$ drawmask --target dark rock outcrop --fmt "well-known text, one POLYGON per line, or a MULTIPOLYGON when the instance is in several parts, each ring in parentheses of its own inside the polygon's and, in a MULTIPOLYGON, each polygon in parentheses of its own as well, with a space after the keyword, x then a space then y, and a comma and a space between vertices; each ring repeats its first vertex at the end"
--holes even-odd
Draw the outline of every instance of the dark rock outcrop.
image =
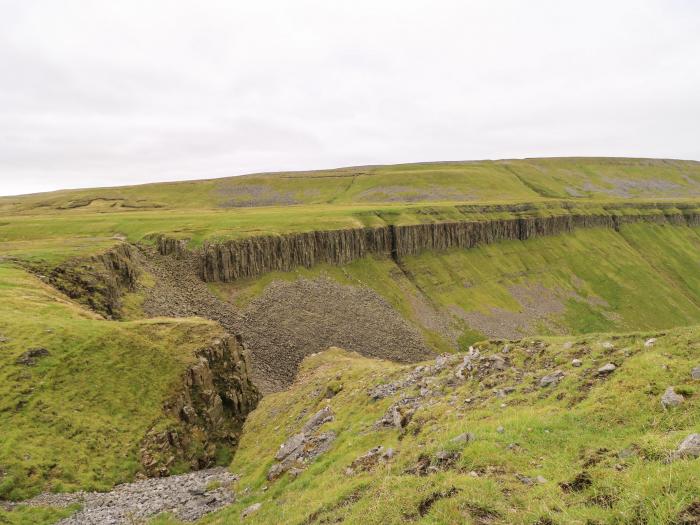
POLYGON ((205 281, 230 281, 246 277, 251 277, 272 271, 287 271, 299 266, 309 267, 320 263, 345 264, 373 253, 387 255, 391 253, 392 242, 390 228, 362 228, 352 229, 308 232, 275 236, 259 236, 222 243, 205 243, 202 251, 201 276, 205 281))
POLYGON ((41 268, 30 268, 33 272, 41 274, 53 286, 75 300, 108 318, 120 318, 121 298, 124 291, 131 291, 135 289, 140 272, 138 264, 136 260, 137 252, 133 246, 127 243, 120 243, 104 253, 87 258, 77 258, 71 259, 45 273, 41 268))
POLYGON ((190 366, 184 374, 181 388, 164 406, 164 412, 179 422, 166 429, 154 429, 149 432, 142 443, 140 451, 140 461, 146 473, 151 477, 168 475, 172 466, 185 464, 194 470, 212 466, 222 451, 232 452, 237 445, 243 423, 248 413, 255 408, 260 396, 250 379, 249 366, 247 353, 234 337, 227 336, 217 340, 196 354, 197 362, 190 366))
MULTIPOLYGON (((341 265, 372 254, 397 258, 415 255, 427 250, 446 250, 454 248, 467 248, 507 240, 525 240, 530 238, 570 232, 577 228, 605 227, 618 230, 621 225, 638 222, 695 226, 700 225, 700 214, 692 210, 674 211, 647 213, 612 213, 584 214, 570 213, 540 217, 519 217, 478 221, 472 220, 405 225, 390 225, 382 227, 319 231, 277 235, 259 236, 219 243, 205 243, 199 255, 201 278, 206 281, 233 281, 241 278, 257 276, 272 271, 288 271, 296 267, 309 267, 321 263, 341 265)), ((165 251, 181 252, 185 245, 179 244, 175 249, 165 239, 162 243, 165 251)))
POLYGON ((19 365, 29 366, 33 366, 37 364, 38 360, 49 355, 49 351, 44 348, 31 348, 18 357, 15 363, 19 365))
POLYGON ((184 258, 190 253, 187 248, 188 239, 177 239, 159 235, 156 239, 156 248, 161 255, 172 255, 178 258, 184 258))

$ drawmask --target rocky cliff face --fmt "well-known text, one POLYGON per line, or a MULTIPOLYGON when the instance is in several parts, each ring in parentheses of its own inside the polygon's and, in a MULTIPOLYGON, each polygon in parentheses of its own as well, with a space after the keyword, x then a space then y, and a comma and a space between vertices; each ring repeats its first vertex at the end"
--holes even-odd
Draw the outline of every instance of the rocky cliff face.
POLYGON ((34 272, 41 273, 50 284, 60 290, 73 299, 87 306, 91 309, 109 318, 119 318, 120 298, 124 291, 130 291, 135 289, 140 272, 137 260, 137 252, 134 247, 126 243, 120 243, 105 253, 88 258, 78 258, 70 260, 57 267, 51 269, 43 275, 42 269, 31 268, 34 272))
POLYGON ((392 246, 391 231, 387 228, 359 228, 353 229, 309 232, 276 236, 259 236, 220 244, 204 243, 201 259, 201 277, 206 281, 229 281, 245 277, 250 277, 273 271, 287 271, 298 266, 309 267, 319 263, 345 264, 372 253, 389 254, 392 246))
POLYGON ((195 363, 189 367, 183 375, 182 382, 175 394, 163 405, 164 412, 178 423, 164 428, 154 428, 145 436, 140 449, 140 461, 147 476, 166 476, 174 470, 205 468, 214 465, 218 459, 229 458, 237 446, 242 426, 248 413, 256 407, 260 395, 250 380, 250 366, 247 353, 239 342, 233 336, 226 336, 197 352, 195 363))
POLYGON ((187 249, 187 239, 175 239, 161 235, 156 238, 156 248, 161 255, 172 255, 178 258, 186 257, 189 253, 187 249))
POLYGON ((310 232, 275 236, 261 236, 221 243, 206 243, 200 254, 200 275, 204 281, 233 281, 240 278, 257 276, 272 271, 287 271, 299 266, 310 267, 318 263, 345 264, 370 254, 387 255, 397 258, 419 254, 426 250, 445 250, 453 248, 466 248, 506 240, 523 240, 537 236, 552 235, 569 232, 576 228, 605 227, 617 229, 623 224, 637 222, 696 226, 700 225, 700 214, 692 210, 670 211, 663 213, 569 214, 545 217, 526 217, 476 221, 439 222, 423 224, 310 232))

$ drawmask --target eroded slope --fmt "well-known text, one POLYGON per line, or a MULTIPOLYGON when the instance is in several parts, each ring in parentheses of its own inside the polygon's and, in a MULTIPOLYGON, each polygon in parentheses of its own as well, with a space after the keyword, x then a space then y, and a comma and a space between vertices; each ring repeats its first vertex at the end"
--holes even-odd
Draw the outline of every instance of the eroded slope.
POLYGON ((700 444, 681 446, 685 439, 700 431, 699 381, 700 337, 696 327, 672 332, 482 343, 465 355, 442 357, 414 368, 368 359, 336 349, 305 359, 301 374, 289 391, 267 396, 246 423, 241 446, 231 468, 240 475, 241 498, 235 505, 202 523, 234 523, 251 504, 261 505, 245 519, 246 523, 485 523, 691 523, 700 502, 700 444), (670 386, 681 399, 676 405, 661 404, 670 386), (319 449, 321 436, 334 437, 319 449))
POLYGON ((0 498, 23 499, 38 492, 83 489, 107 489, 116 483, 133 479, 137 475, 162 475, 227 461, 235 448, 243 418, 257 404, 258 394, 250 379, 244 350, 216 324, 199 319, 117 322, 104 320, 19 268, 0 263, 0 429, 0 498))

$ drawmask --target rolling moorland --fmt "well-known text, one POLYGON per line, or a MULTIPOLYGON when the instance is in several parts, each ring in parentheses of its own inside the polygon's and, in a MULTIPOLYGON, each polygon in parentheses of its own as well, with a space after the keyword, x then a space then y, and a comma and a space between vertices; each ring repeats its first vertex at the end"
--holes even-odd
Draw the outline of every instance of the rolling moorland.
POLYGON ((340 523, 700 523, 700 162, 641 159, 562 158, 416 164, 253 175, 213 180, 74 190, 0 199, 0 523, 181 523, 340 523), (208 473, 205 484, 166 504, 108 492, 121 483, 165 483, 189 472, 208 473), (118 510, 93 491, 125 502, 118 510))

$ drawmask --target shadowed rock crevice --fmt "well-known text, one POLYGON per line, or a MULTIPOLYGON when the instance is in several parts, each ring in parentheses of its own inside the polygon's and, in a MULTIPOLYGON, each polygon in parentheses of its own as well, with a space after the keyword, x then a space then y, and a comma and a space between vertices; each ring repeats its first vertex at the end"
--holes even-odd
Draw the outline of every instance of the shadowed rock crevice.
POLYGON ((147 475, 157 477, 169 475, 174 467, 186 466, 195 470, 213 466, 218 457, 230 457, 236 447, 246 416, 255 408, 260 397, 258 391, 251 381, 247 354, 233 337, 227 336, 216 340, 196 353, 196 362, 185 371, 180 389, 164 404, 163 411, 179 423, 164 429, 152 429, 143 440, 140 451, 140 461, 147 475))

